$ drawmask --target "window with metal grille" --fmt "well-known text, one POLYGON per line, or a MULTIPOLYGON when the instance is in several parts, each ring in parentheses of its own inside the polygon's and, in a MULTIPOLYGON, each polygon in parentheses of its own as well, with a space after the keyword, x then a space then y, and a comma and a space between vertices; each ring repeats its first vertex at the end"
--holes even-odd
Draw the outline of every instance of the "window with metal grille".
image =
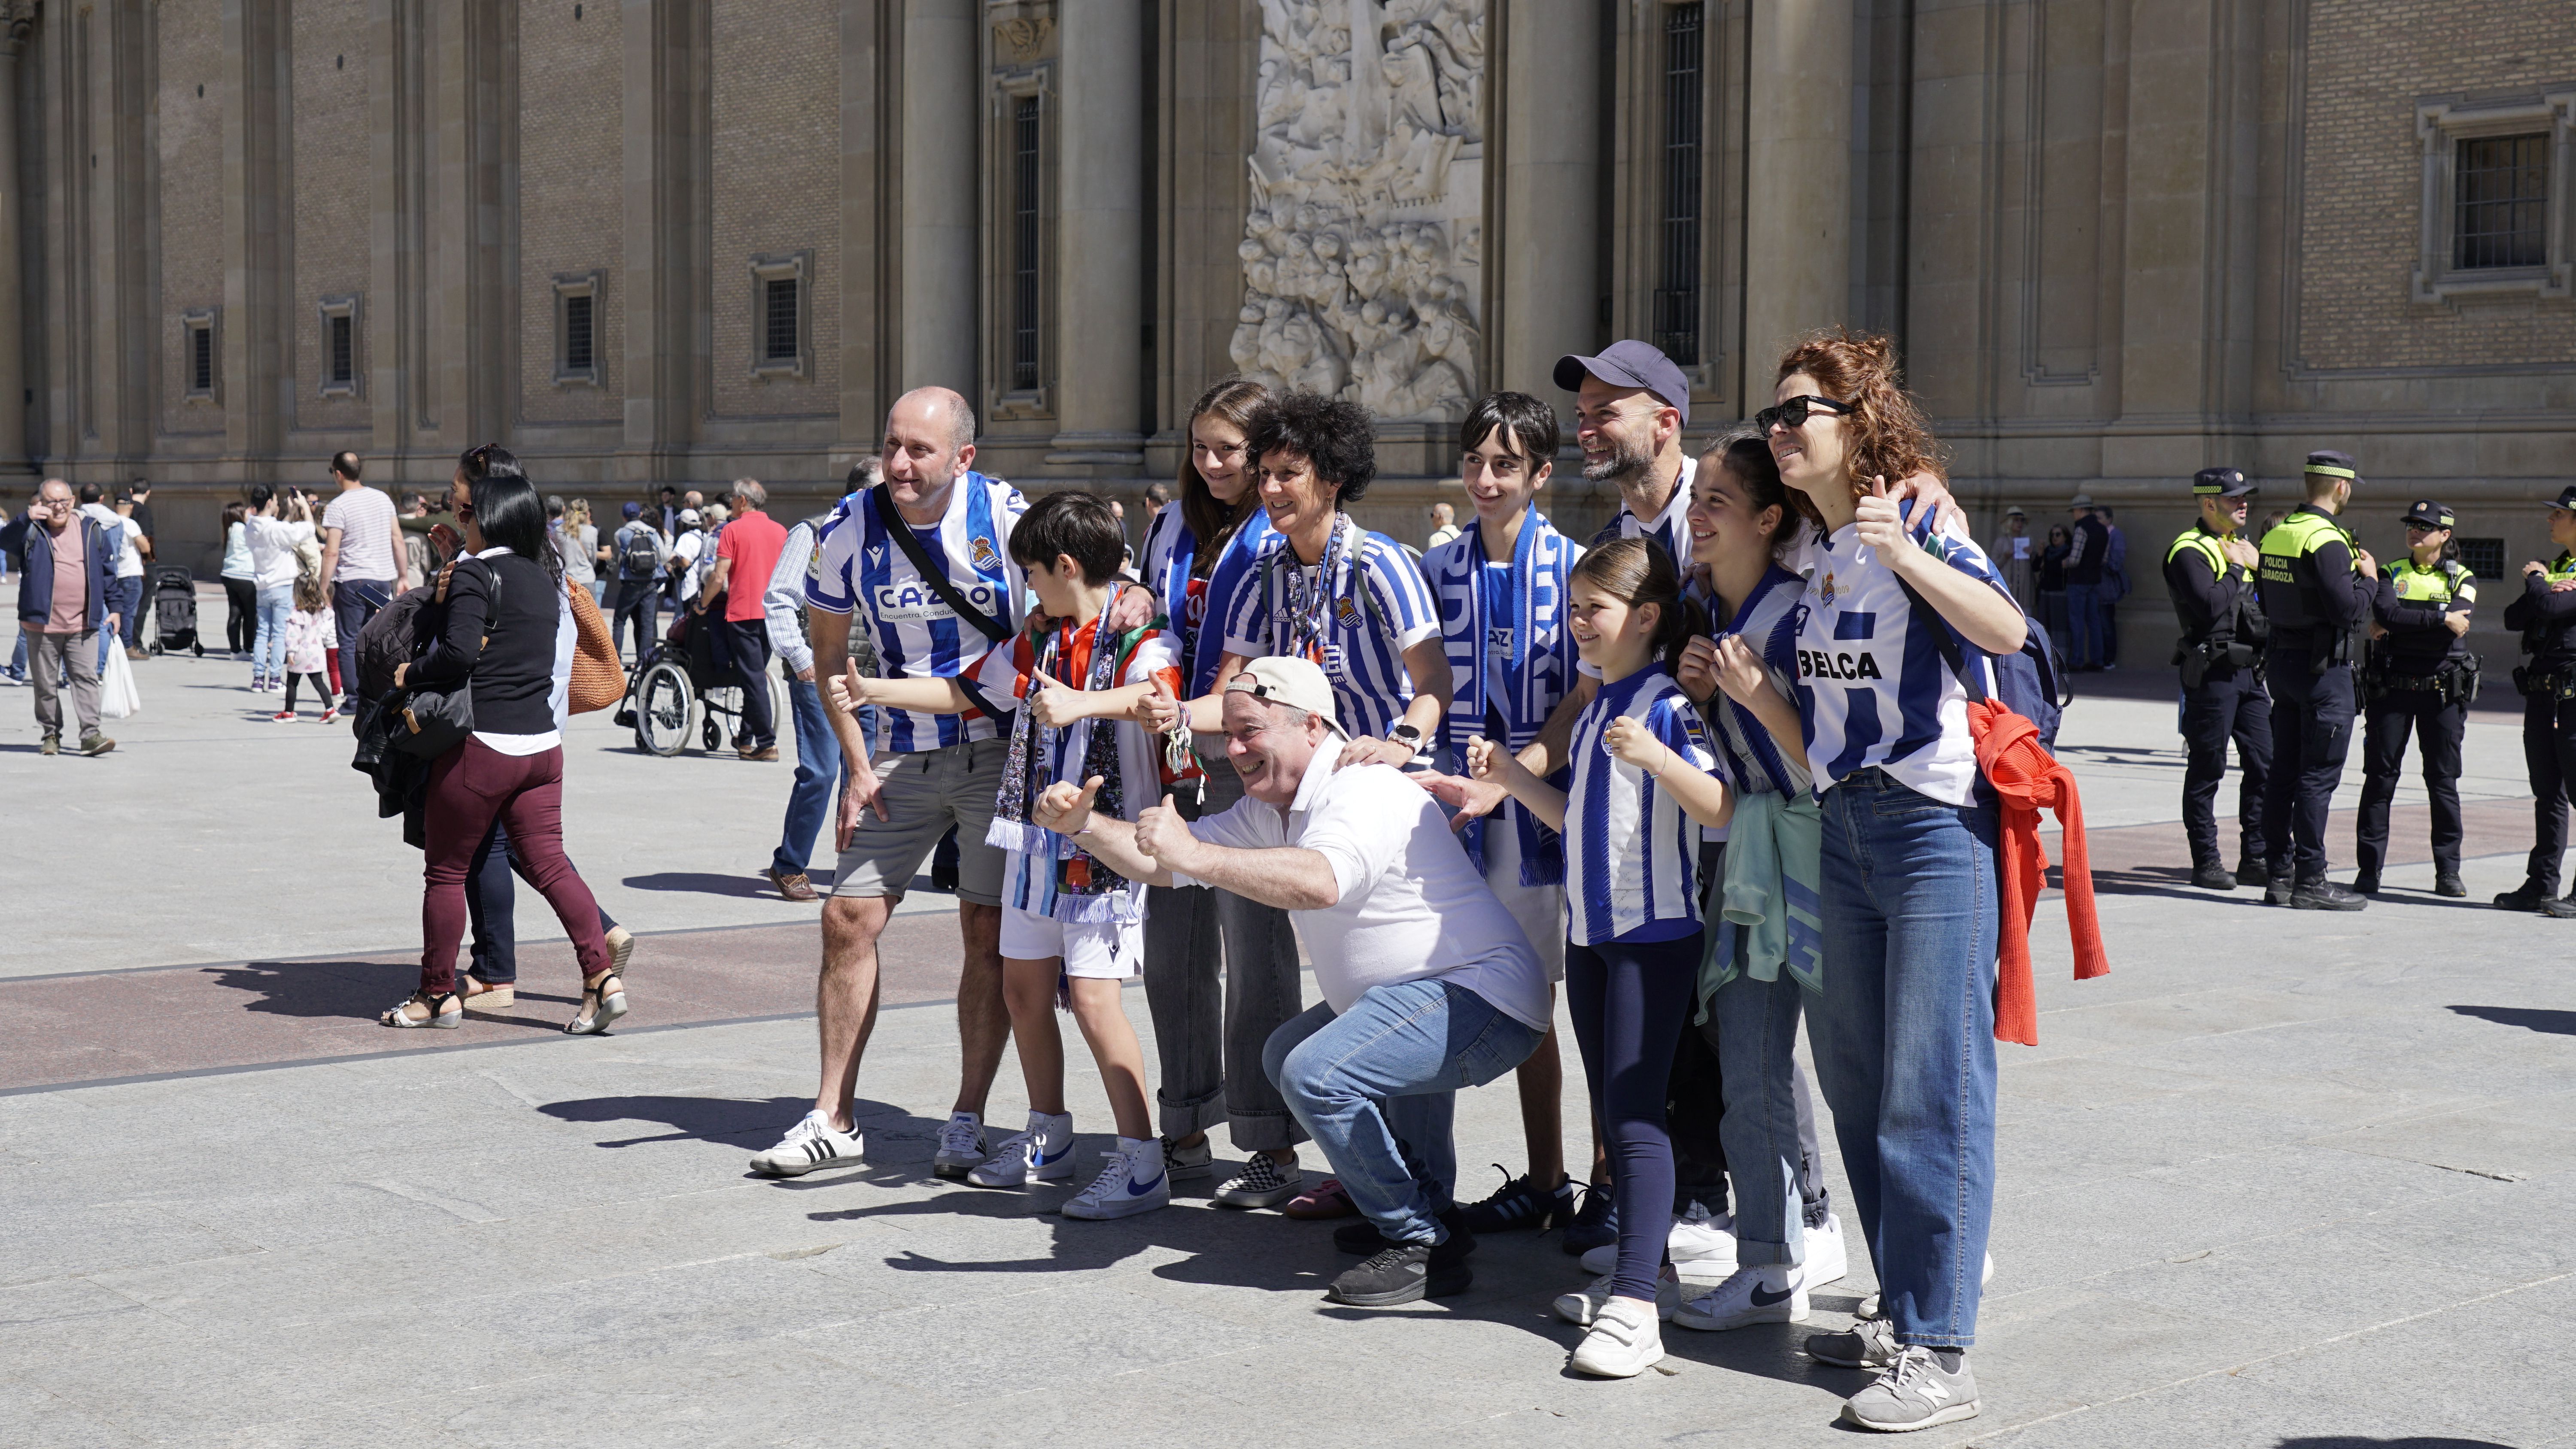
POLYGON ((2457 144, 2454 168, 2455 188, 2454 269, 2543 267, 2546 249, 2546 168, 2548 136, 2541 134, 2461 139, 2457 144))
POLYGON ((212 327, 199 326, 189 329, 189 392, 210 395, 214 387, 214 359, 212 327))
POLYGON ((1013 118, 1013 216, 1012 389, 1030 392, 1039 386, 1040 138, 1039 98, 1026 95, 1015 100, 1013 118))
POLYGON ((2506 576, 2506 544, 2503 538, 2455 538, 2459 562, 2477 578, 2501 580, 2506 576))
POLYGON ((764 304, 763 356, 765 361, 794 363, 800 358, 799 333, 799 282, 795 277, 767 279, 763 286, 764 304))
POLYGON ((589 373, 595 365, 594 296, 576 293, 563 298, 563 322, 564 330, 562 371, 570 373, 589 373))
POLYGON ((328 377, 333 384, 348 384, 354 381, 354 318, 345 313, 330 316, 328 338, 329 354, 328 377))
POLYGON ((1654 334, 1657 345, 1677 364, 1690 367, 1700 361, 1700 290, 1703 174, 1702 129, 1704 5, 1693 3, 1669 7, 1664 22, 1665 61, 1661 111, 1662 148, 1659 283, 1654 295, 1654 334))

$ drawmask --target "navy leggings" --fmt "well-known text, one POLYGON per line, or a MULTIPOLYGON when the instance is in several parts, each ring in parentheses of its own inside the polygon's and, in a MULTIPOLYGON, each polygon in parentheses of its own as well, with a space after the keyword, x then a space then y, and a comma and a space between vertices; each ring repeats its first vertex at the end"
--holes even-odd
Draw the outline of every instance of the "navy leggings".
POLYGON ((1665 1113, 1668 1081, 1683 1022, 1688 1014, 1703 952, 1703 935, 1696 932, 1675 940, 1646 943, 1607 942, 1590 948, 1569 941, 1566 956, 1567 1001, 1592 1100, 1606 1138, 1619 1231, 1613 1293, 1652 1302, 1666 1246, 1675 1187, 1675 1169, 1665 1113))

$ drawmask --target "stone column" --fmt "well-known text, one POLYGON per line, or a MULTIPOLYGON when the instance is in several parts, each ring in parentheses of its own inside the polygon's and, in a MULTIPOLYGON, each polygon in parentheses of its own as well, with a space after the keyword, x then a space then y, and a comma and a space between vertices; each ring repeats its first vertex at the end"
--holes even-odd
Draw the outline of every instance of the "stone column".
POLYGON ((1551 380, 1554 361, 1565 353, 1594 351, 1598 303, 1598 241, 1608 227, 1599 210, 1599 131, 1605 111, 1599 85, 1601 24, 1596 8, 1544 0, 1508 0, 1502 7, 1504 34, 1500 103, 1492 108, 1502 131, 1502 172, 1498 194, 1501 277, 1494 293, 1493 386, 1556 401, 1568 417, 1573 409, 1551 380))
POLYGON ((12 0, 0 4, 0 474, 29 473, 26 439, 25 374, 20 247, 21 205, 17 111, 17 87, 21 58, 31 34, 36 6, 33 0, 12 0))
POLYGON ((1745 397, 1767 405, 1772 365, 1788 342, 1804 331, 1841 322, 1849 313, 1853 11, 1850 0, 1758 0, 1751 8, 1748 72, 1744 333, 1745 397))
POLYGON ((977 192, 980 182, 978 0, 904 0, 901 130, 901 362, 897 372, 902 389, 934 384, 954 388, 970 399, 977 398, 977 192))
POLYGON ((1141 466, 1142 363, 1145 127, 1145 0, 1060 0, 1058 110, 1054 137, 1058 174, 1056 350, 1059 428, 1048 463, 1141 466))

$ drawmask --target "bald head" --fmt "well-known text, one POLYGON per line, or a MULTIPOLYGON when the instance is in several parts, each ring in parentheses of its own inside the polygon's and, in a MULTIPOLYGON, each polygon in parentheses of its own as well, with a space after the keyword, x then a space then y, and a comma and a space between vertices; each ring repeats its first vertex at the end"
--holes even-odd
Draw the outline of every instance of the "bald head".
POLYGON ((889 432, 898 417, 906 417, 917 426, 934 427, 945 424, 952 450, 961 450, 973 444, 976 434, 976 419, 966 399, 953 389, 935 385, 913 389, 899 397, 889 412, 889 432))
POLYGON ((975 416, 964 398, 952 389, 934 386, 915 389, 899 397, 889 411, 881 456, 882 476, 899 506, 928 514, 915 522, 928 522, 944 509, 950 484, 970 468, 974 455, 975 416))

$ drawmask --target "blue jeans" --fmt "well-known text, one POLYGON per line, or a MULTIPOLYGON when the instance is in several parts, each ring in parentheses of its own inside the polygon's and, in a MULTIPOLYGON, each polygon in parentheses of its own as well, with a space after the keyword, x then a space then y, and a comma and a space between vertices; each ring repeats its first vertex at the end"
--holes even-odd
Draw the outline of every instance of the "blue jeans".
POLYGON ((772 868, 781 873, 805 873, 818 834, 831 817, 843 761, 839 742, 830 724, 826 706, 816 684, 790 675, 788 686, 797 757, 796 770, 787 807, 782 842, 773 857, 772 868))
POLYGON ((361 692, 358 665, 359 635, 365 624, 391 600, 392 583, 379 580, 344 580, 333 584, 332 595, 335 625, 341 657, 343 691, 350 701, 349 710, 355 715, 357 703, 367 697, 361 692))
POLYGON ((1899 1343, 1966 1348, 1973 1340, 1992 1207, 1997 1068, 1993 1005, 1999 912, 1998 817, 1992 805, 1953 806, 1932 800, 1872 767, 1847 777, 1825 794, 1821 881, 1826 990, 1812 1008, 1811 1041, 1862 1229, 1881 1283, 1882 1301, 1899 1343))
POLYGON ((1263 1067, 1297 1121, 1320 1148, 1356 1207, 1391 1242, 1439 1243, 1447 1236, 1436 1215, 1450 1206, 1456 1173, 1452 1126, 1455 1090, 1484 1084, 1514 1069, 1536 1048, 1544 1033, 1513 1018, 1476 993, 1434 977, 1372 988, 1340 1015, 1323 1002, 1281 1025, 1264 1045, 1263 1067))
POLYGON ((1795 1047, 1805 991, 1784 969, 1769 983, 1741 973, 1714 994, 1710 1007, 1725 1102, 1718 1130, 1733 1188, 1738 1266, 1795 1265, 1803 1262, 1802 1172, 1806 1155, 1798 1121, 1795 1047))
MULTIPOLYGON (((465 891, 472 937, 468 971, 476 980, 489 985, 514 985, 518 974, 515 953, 515 875, 528 873, 511 849, 505 826, 497 817, 470 859, 465 891)), ((618 925, 602 906, 597 909, 603 935, 618 925)))
POLYGON ((98 667, 103 677, 109 648, 133 647, 133 641, 139 638, 138 612, 141 605, 144 580, 138 577, 113 579, 106 590, 106 607, 108 612, 119 616, 118 629, 112 632, 102 629, 99 637, 98 667))
POLYGON ((281 680, 284 672, 286 626, 293 607, 293 585, 259 589, 257 596, 257 632, 253 651, 255 677, 274 681, 281 680))
POLYGON ((2095 668, 2106 662, 2104 635, 2105 613, 2099 585, 2070 583, 2066 590, 2073 647, 2070 652, 2069 666, 2075 668, 2095 668))

